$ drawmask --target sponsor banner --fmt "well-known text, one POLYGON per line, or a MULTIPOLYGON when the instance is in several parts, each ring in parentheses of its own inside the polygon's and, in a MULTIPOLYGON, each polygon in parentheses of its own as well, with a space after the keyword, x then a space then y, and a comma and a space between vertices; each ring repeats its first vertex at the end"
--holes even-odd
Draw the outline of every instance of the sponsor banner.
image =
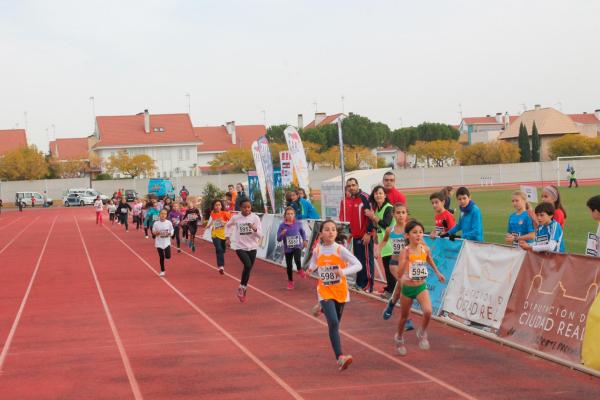
POLYGON ((289 151, 281 151, 279 154, 280 159, 281 173, 281 178, 282 186, 285 187, 291 186, 293 182, 293 173, 291 155, 289 151))
POLYGON ((582 346, 582 361, 586 367, 592 368, 600 371, 600 340, 597 339, 600 338, 600 294, 598 294, 588 313, 585 330, 584 340, 582 346))
POLYGON ((261 240, 257 249, 257 257, 264 259, 266 258, 269 245, 270 232, 272 228, 274 216, 273 214, 263 214, 261 221, 261 225, 263 236, 261 240))
POLYGON ((255 196, 259 196, 260 194, 260 186, 258 176, 256 171, 248 171, 248 196, 251 202, 254 202, 255 196))
MULTIPOLYGON (((426 244, 431 250, 433 259, 439 270, 446 279, 446 283, 440 282, 431 267, 427 264, 428 272, 428 276, 426 281, 432 305, 433 315, 440 315, 442 311, 442 307, 448 284, 452 275, 464 241, 459 239, 453 241, 446 239, 438 238, 432 239, 426 236, 424 239, 426 244)), ((418 302, 414 301, 412 308, 419 310, 420 306, 418 302)))
POLYGON ((462 318, 491 328, 498 329, 504 315, 510 294, 524 257, 525 252, 520 249, 497 245, 464 241, 461 253, 449 283, 443 305, 443 310, 462 318))
MULTIPOLYGON (((261 136, 258 140, 258 144, 261 162, 263 167, 263 171, 265 175, 265 179, 266 187, 270 201, 271 207, 271 212, 276 213, 275 197, 274 186, 274 173, 271 154, 268 140, 265 136, 261 136)), ((265 199, 265 210, 266 208, 266 197, 265 199)))
POLYGON ((266 210, 267 197, 266 196, 266 182, 265 173, 261 159, 261 154, 259 148, 258 142, 254 141, 251 146, 251 149, 253 157, 256 170, 256 174, 258 178, 260 193, 266 210))
MULTIPOLYGON (((522 345, 577 363, 581 362, 581 350, 583 342, 594 341, 597 347, 598 336, 585 338, 588 334, 585 328, 591 306, 599 291, 600 277, 600 265, 597 258, 564 254, 527 252, 508 304, 499 335, 522 345)), ((598 326, 592 322, 592 326, 598 331, 598 326)), ((599 361, 590 359, 590 364, 599 361)))
POLYGON ((533 186, 527 186, 523 185, 521 186, 520 187, 520 191, 524 193, 527 197, 528 202, 538 203, 538 197, 537 188, 533 186))
POLYGON ((292 161, 292 166, 298 181, 298 185, 308 193, 309 193, 309 185, 308 164, 307 164, 305 152, 300 135, 295 127, 289 126, 285 129, 284 133, 292 161))
POLYGON ((332 183, 333 182, 322 183, 321 190, 321 214, 324 218, 339 219, 341 202, 343 194, 342 189, 342 183, 338 182, 332 183))

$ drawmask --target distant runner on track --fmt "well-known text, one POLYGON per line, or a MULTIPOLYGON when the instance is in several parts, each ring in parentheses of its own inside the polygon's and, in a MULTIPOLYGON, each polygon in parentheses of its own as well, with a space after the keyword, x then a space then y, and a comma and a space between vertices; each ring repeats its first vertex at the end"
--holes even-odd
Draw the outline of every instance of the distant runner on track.
POLYGON ((171 237, 174 233, 174 229, 171 221, 167 220, 167 209, 160 210, 159 219, 152 226, 152 232, 155 237, 155 246, 159 255, 159 259, 161 272, 158 275, 162 277, 165 276, 165 259, 171 259, 171 237))

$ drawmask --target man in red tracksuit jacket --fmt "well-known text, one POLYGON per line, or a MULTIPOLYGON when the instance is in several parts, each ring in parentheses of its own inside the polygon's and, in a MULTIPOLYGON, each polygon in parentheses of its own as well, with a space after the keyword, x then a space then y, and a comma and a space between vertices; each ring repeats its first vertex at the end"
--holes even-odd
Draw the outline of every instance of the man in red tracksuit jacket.
POLYGON ((373 291, 374 271, 373 239, 374 227, 370 219, 365 215, 364 210, 372 208, 369 202, 369 196, 364 192, 360 190, 357 180, 354 178, 349 178, 346 182, 346 189, 350 196, 342 200, 339 217, 340 221, 349 222, 353 244, 352 248, 354 254, 362 264, 362 270, 356 274, 356 285, 363 290, 373 291))

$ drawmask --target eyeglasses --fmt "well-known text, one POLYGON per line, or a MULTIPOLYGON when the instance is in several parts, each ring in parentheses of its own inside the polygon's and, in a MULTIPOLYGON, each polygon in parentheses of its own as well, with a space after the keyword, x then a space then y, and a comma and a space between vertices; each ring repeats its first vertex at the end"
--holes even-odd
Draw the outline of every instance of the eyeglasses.
POLYGON ((396 179, 392 178, 388 178, 390 179, 383 179, 384 182, 392 182, 396 179))

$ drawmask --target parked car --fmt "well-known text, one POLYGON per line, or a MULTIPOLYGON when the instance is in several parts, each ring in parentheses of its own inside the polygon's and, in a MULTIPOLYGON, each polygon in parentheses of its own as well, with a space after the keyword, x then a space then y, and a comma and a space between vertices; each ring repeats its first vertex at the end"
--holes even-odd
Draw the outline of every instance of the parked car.
POLYGON ((83 206, 86 204, 82 197, 79 194, 75 193, 70 193, 65 197, 64 201, 64 205, 65 207, 76 206, 83 206))
POLYGON ((128 202, 132 202, 133 201, 138 197, 138 193, 134 190, 126 189, 125 192, 126 201, 128 202))
MULTIPOLYGON (((29 191, 31 192, 16 192, 15 197, 15 202, 16 204, 20 202, 23 206, 23 207, 32 206, 32 197, 35 198, 35 205, 41 207, 44 205, 44 196, 38 192, 29 191)), ((50 207, 53 203, 53 201, 50 197, 45 197, 46 205, 50 207)))
POLYGON ((175 198, 175 193, 174 188, 172 182, 168 179, 150 179, 148 185, 148 192, 149 196, 153 195, 160 200, 165 197, 169 197, 174 200, 175 198))
POLYGON ((66 198, 69 194, 74 193, 79 194, 82 199, 86 205, 92 205, 99 195, 104 205, 107 203, 109 199, 108 197, 93 189, 77 188, 75 189, 69 189, 63 199, 63 202, 66 201, 66 198))

